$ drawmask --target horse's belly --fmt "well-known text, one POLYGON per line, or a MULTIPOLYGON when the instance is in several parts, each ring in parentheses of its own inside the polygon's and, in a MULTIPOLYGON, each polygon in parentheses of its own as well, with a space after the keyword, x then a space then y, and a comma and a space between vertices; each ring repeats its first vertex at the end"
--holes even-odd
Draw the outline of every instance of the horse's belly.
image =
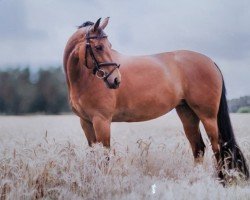
POLYGON ((150 104, 145 103, 135 106, 129 108, 127 107, 118 109, 113 117, 112 121, 117 122, 123 122, 121 121, 130 122, 137 122, 149 120, 154 119, 163 115, 170 111, 175 107, 176 107, 177 102, 169 103, 170 102, 166 103, 162 103, 150 104))
POLYGON ((169 111, 167 111, 162 113, 157 113, 153 115, 134 114, 134 112, 123 112, 118 115, 115 115, 112 120, 114 122, 138 122, 150 120, 154 119, 163 115, 169 111))

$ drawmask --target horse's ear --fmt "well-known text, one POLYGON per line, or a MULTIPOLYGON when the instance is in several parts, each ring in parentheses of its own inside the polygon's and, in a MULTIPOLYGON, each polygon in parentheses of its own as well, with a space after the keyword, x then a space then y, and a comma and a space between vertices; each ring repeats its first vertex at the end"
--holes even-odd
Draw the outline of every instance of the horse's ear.
POLYGON ((99 18, 94 25, 92 29, 93 32, 95 32, 98 28, 100 24, 101 18, 99 18))
POLYGON ((100 27, 103 31, 107 25, 109 21, 109 18, 111 17, 108 17, 104 19, 100 26, 100 27))

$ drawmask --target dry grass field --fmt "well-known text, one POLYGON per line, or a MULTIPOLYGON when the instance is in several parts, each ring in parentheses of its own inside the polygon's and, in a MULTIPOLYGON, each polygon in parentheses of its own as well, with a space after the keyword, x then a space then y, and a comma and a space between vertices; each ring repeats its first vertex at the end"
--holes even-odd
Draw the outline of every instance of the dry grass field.
MULTIPOLYGON (((112 123, 112 149, 108 152, 101 145, 97 145, 93 148, 89 148, 80 126, 79 119, 75 116, 70 115, 54 116, 28 116, 22 117, 0 116, 0 199, 120 199, 200 199, 250 199, 250 183, 241 183, 224 188, 217 180, 212 153, 209 142, 203 130, 203 134, 207 149, 203 165, 194 165, 190 146, 183 132, 181 123, 174 112, 158 119, 141 123, 112 123), (108 163, 106 159, 108 154, 110 158, 108 163)), ((250 159, 250 114, 233 114, 231 117, 238 142, 244 153, 249 165, 250 159)))

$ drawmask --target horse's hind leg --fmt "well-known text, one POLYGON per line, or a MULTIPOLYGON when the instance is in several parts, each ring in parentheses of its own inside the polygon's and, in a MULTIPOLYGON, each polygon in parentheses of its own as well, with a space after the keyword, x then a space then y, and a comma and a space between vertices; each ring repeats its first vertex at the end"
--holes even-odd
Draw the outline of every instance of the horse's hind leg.
POLYGON ((200 131, 199 126, 200 119, 198 117, 193 111, 187 104, 183 104, 185 105, 180 105, 176 107, 176 111, 182 122, 185 133, 189 141, 190 142, 194 157, 196 163, 202 163, 205 150, 205 145, 202 138, 200 131))
MULTIPOLYGON (((210 140, 213 152, 218 164, 218 170, 220 170, 219 162, 220 160, 220 155, 219 136, 219 130, 217 120, 218 107, 216 106, 210 106, 207 102, 207 105, 191 106, 203 124, 206 132, 210 140)), ((218 177, 223 178, 220 172, 218 177)))
POLYGON ((203 124, 207 134, 210 140, 213 152, 214 152, 215 157, 217 161, 218 162, 219 162, 220 156, 219 137, 219 133, 217 121, 217 117, 205 117, 207 118, 202 117, 201 120, 203 124))

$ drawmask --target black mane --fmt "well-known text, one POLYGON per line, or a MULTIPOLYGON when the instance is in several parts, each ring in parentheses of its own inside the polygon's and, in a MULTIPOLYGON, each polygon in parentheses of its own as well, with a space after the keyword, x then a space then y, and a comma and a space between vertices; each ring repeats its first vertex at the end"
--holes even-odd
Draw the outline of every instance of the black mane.
POLYGON ((94 24, 94 23, 90 21, 87 21, 82 24, 83 25, 78 26, 78 29, 81 29, 79 28, 90 26, 94 24))

